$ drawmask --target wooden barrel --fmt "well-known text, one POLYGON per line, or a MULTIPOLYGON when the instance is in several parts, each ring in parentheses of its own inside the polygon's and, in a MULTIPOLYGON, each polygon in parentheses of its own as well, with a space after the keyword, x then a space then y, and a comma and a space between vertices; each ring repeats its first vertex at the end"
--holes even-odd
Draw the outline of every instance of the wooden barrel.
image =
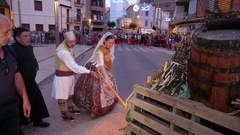
POLYGON ((188 84, 193 101, 194 100, 202 103, 211 108, 224 112, 232 112, 233 110, 231 103, 235 98, 240 98, 240 30, 213 30, 209 31, 204 27, 203 27, 195 31, 193 35, 193 43, 191 47, 189 62, 188 67, 188 84))

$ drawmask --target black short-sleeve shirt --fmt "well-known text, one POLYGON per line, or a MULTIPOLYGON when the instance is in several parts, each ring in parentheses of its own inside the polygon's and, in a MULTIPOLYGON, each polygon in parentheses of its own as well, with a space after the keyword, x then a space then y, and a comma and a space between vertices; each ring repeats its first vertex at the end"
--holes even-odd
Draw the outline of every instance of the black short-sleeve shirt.
POLYGON ((17 95, 14 78, 15 77, 15 73, 18 72, 18 64, 15 52, 11 46, 7 45, 6 45, 2 47, 2 48, 4 55, 3 59, 1 60, 5 61, 6 65, 5 67, 1 64, 3 64, 1 61, 0 66, 0 113, 9 108, 19 104, 20 102, 19 98, 17 95), (8 72, 7 74, 5 70, 6 66, 8 68, 8 72))

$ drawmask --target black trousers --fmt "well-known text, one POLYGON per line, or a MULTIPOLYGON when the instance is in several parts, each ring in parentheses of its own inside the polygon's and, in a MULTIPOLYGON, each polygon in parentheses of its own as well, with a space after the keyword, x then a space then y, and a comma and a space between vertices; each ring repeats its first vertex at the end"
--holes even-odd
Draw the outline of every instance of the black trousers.
POLYGON ((0 135, 18 135, 19 133, 19 110, 18 106, 13 106, 15 107, 12 107, 1 113, 0 114, 0 135))

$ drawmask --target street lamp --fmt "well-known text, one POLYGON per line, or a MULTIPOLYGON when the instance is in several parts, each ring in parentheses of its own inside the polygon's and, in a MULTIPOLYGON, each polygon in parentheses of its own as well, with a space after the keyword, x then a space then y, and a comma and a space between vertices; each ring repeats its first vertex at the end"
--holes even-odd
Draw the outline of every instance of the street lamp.
POLYGON ((161 10, 162 9, 158 7, 157 9, 156 7, 157 16, 157 20, 156 18, 157 24, 157 32, 159 32, 159 23, 161 23, 160 20, 162 19, 159 19, 159 14, 161 10))
POLYGON ((91 25, 91 19, 87 20, 89 21, 89 25, 91 25))
POLYGON ((90 32, 92 27, 91 26, 91 22, 92 22, 91 18, 88 20, 89 24, 89 34, 90 32))
POLYGON ((140 19, 140 15, 137 15, 137 19, 139 20, 140 19))
POLYGON ((140 15, 137 15, 138 28, 138 33, 140 33, 140 15))
POLYGON ((55 32, 56 40, 56 49, 60 43, 59 39, 60 41, 59 36, 59 25, 58 10, 59 4, 58 0, 54 0, 54 6, 55 20, 55 30, 56 34, 55 32))

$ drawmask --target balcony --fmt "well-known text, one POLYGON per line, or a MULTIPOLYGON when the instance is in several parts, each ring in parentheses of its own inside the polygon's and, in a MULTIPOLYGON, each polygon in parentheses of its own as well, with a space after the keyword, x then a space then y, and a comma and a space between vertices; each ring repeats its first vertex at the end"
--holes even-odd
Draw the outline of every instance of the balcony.
POLYGON ((81 23, 81 16, 77 16, 79 17, 73 17, 74 23, 81 23))
POLYGON ((104 23, 103 25, 93 25, 93 28, 105 28, 105 27, 104 23))
POLYGON ((104 21, 104 17, 100 15, 93 15, 93 21, 104 21))
POLYGON ((81 23, 81 17, 66 17, 66 23, 71 23, 69 24, 76 23, 81 23))
POLYGON ((75 3, 75 6, 79 7, 83 7, 84 5, 84 0, 75 0, 74 5, 75 3))
POLYGON ((72 17, 66 17, 66 23, 71 23, 69 24, 73 23, 73 21, 72 17))
POLYGON ((103 4, 104 4, 103 0, 98 1, 100 0, 92 0, 91 5, 91 6, 102 7, 103 8, 104 7, 103 4))

